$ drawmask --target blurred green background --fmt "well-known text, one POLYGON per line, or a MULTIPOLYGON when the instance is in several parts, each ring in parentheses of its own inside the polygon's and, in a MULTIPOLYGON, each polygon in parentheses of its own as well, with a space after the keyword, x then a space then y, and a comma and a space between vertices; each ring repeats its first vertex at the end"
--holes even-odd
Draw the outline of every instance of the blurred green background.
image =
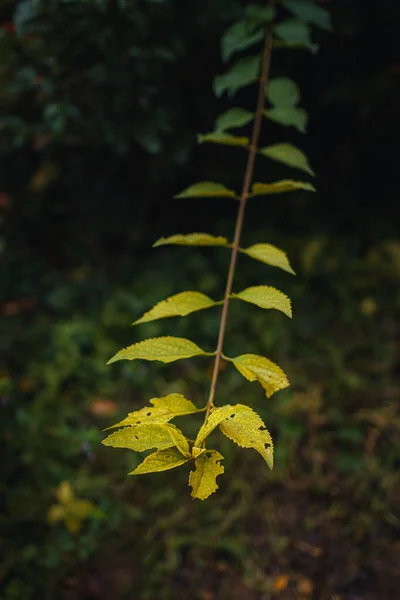
MULTIPOLYGON (((129 324, 157 301, 185 289, 198 289, 216 298, 222 295, 229 256, 221 249, 150 248, 160 235, 200 231, 232 236, 236 208, 231 200, 173 200, 173 195, 194 181, 212 180, 239 187, 243 173, 244 151, 196 144, 196 133, 209 131, 217 114, 233 104, 230 99, 215 100, 211 79, 223 69, 218 48, 222 32, 241 15, 245 3, 238 0, 3 0, 0 5, 0 260, 1 294, 0 437, 1 441, 0 592, 1 600, 238 599, 386 600, 397 597, 400 581, 400 465, 399 362, 400 262, 398 160, 400 113, 400 6, 397 0, 319 0, 332 14, 334 32, 314 31, 320 52, 276 50, 271 74, 291 76, 300 85, 310 120, 308 136, 267 123, 262 142, 289 141, 305 149, 316 172, 318 193, 254 199, 247 210, 243 243, 271 242, 288 251, 297 278, 241 257, 234 289, 261 283, 275 284, 293 299, 294 320, 246 305, 232 305, 226 346, 230 352, 257 352, 275 359, 287 372, 293 386, 267 400, 260 386, 252 386, 227 367, 218 383, 217 402, 244 402, 260 411, 276 442, 276 467, 271 473, 257 454, 216 437, 216 444, 226 458, 218 492, 205 503, 191 501, 185 469, 137 478, 125 477, 140 459, 132 451, 103 448, 101 430, 158 395, 179 391, 201 405, 211 380, 206 358, 162 366, 153 363, 104 365, 121 346, 155 335, 183 335, 212 350, 218 325, 218 310, 132 328, 129 324)), ((262 181, 293 175, 290 171, 261 159, 256 178, 262 181)), ((234 102, 253 110, 255 91, 248 87, 234 102)))

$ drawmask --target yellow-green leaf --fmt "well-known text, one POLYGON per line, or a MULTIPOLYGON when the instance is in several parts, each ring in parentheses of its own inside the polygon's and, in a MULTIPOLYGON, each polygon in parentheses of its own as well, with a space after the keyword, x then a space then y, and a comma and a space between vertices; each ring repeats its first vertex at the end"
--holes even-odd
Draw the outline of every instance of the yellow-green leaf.
POLYGON ((183 416, 199 412, 196 406, 189 400, 185 398, 182 394, 173 393, 163 397, 150 399, 151 406, 147 406, 137 411, 129 413, 125 419, 109 428, 121 427, 131 425, 139 425, 145 423, 166 423, 178 416, 183 416))
POLYGON ((195 470, 190 472, 189 479, 189 484, 192 488, 192 497, 197 499, 204 500, 217 490, 218 488, 216 481, 217 476, 224 472, 224 468, 219 462, 224 459, 220 453, 214 450, 207 450, 195 459, 195 470))
POLYGON ((254 117, 254 113, 239 107, 234 107, 229 109, 225 112, 218 116, 215 122, 215 131, 223 131, 228 130, 234 128, 239 128, 244 126, 248 124, 254 117))
POLYGON ((169 470, 177 467, 189 461, 191 459, 182 454, 174 448, 168 448, 166 449, 159 450, 151 454, 144 459, 135 470, 129 473, 131 475, 135 475, 144 474, 169 470))
POLYGON ((267 397, 270 397, 277 391, 290 386, 286 375, 280 367, 265 357, 253 354, 244 354, 232 359, 234 365, 244 377, 250 381, 254 381, 258 380, 265 390, 267 397))
POLYGON ((225 187, 224 185, 217 183, 205 181, 194 184, 185 189, 174 197, 177 198, 204 197, 237 197, 235 192, 225 187))
POLYGON ((266 461, 271 470, 273 467, 273 444, 272 439, 260 416, 249 407, 244 405, 239 404, 234 407, 236 411, 228 418, 221 422, 219 426, 221 431, 230 439, 241 447, 255 449, 266 461))
POLYGON ((166 424, 143 424, 143 425, 123 427, 110 435, 102 441, 103 445, 118 448, 125 448, 140 452, 146 451, 154 448, 158 449, 169 448, 175 446, 174 442, 170 434, 169 428, 174 426, 166 424))
POLYGON ((282 193, 300 190, 311 191, 316 192, 315 187, 311 183, 299 181, 289 180, 281 180, 276 182, 268 184, 264 183, 256 183, 252 185, 251 194, 248 196, 252 197, 262 195, 266 195, 282 193))
POLYGON ((295 274, 290 264, 285 252, 270 244, 255 244, 245 249, 240 249, 240 251, 255 259, 271 266, 277 267, 292 274, 295 274))
POLYGON ((184 456, 191 457, 189 446, 187 439, 184 435, 180 429, 171 424, 167 425, 163 426, 171 428, 170 433, 172 439, 174 443, 177 448, 184 456))
POLYGON ((126 448, 140 452, 155 448, 160 449, 169 448, 175 446, 179 449, 182 454, 189 454, 189 446, 187 440, 179 429, 171 424, 160 424, 151 423, 134 426, 128 426, 113 433, 103 440, 103 445, 119 448, 126 448))
POLYGON ((194 233, 190 234, 178 234, 165 238, 161 238, 154 243, 153 247, 164 245, 183 245, 206 246, 228 246, 228 240, 224 237, 216 236, 206 233, 194 233))
POLYGON ((259 152, 266 157, 270 158, 279 162, 306 172, 315 177, 315 174, 309 164, 307 157, 304 153, 292 144, 283 143, 281 144, 276 144, 263 148, 261 148, 259 152))
POLYGON ((194 291, 187 291, 179 293, 164 300, 155 305, 151 310, 147 312, 139 319, 132 324, 135 325, 164 318, 178 316, 185 316, 191 313, 214 306, 216 303, 206 295, 202 293, 194 291))
POLYGON ((192 449, 192 457, 195 458, 196 458, 205 452, 207 450, 204 448, 198 448, 200 447, 193 446, 192 449))
POLYGON ((122 360, 133 360, 140 359, 152 361, 156 360, 166 363, 199 355, 207 354, 198 346, 193 342, 185 338, 181 338, 170 336, 163 336, 161 337, 148 339, 137 343, 121 350, 110 359, 107 364, 122 360))
POLYGON ((225 145, 234 146, 248 147, 250 141, 248 137, 242 136, 236 136, 219 131, 216 131, 205 134, 199 134, 197 137, 199 143, 207 142, 225 145))
POLYGON ((226 73, 216 76, 213 84, 215 95, 219 98, 226 90, 231 97, 240 89, 258 80, 261 58, 258 54, 257 56, 249 56, 241 59, 234 63, 226 73))
POLYGON ((291 318, 292 316, 291 301, 285 294, 273 287, 260 285, 261 286, 253 286, 245 289, 237 294, 232 294, 232 297, 241 299, 242 300, 256 305, 265 309, 275 309, 282 312, 291 318))
POLYGON ((226 405, 213 410, 209 415, 207 421, 203 424, 198 433, 194 446, 199 447, 210 434, 219 424, 222 420, 226 418, 232 413, 233 407, 230 405, 226 405))
POLYGON ((308 122, 308 117, 307 113, 304 109, 295 107, 274 107, 264 112, 264 115, 271 120, 285 126, 293 126, 301 133, 305 133, 308 122))

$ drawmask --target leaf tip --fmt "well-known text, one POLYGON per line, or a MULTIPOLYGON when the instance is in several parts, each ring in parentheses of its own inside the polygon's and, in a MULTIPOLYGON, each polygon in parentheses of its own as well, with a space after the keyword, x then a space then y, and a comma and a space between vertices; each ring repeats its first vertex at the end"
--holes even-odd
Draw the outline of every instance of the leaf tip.
POLYGON ((268 466, 270 469, 271 470, 273 470, 274 464, 274 459, 273 448, 274 447, 270 446, 266 449, 266 454, 265 458, 268 466))
POLYGON ((111 364, 121 359, 117 357, 119 353, 118 353, 113 356, 106 362, 106 366, 110 365, 111 364))

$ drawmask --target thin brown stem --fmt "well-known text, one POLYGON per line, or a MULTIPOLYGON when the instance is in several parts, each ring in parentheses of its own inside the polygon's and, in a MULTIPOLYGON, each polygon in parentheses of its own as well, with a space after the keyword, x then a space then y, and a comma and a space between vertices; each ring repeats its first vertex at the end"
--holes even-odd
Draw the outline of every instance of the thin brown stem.
MULTIPOLYGON (((265 104, 265 97, 269 79, 270 64, 273 40, 273 25, 270 25, 267 30, 262 58, 262 63, 257 105, 248 156, 247 164, 240 198, 230 262, 221 317, 216 353, 209 396, 205 418, 206 422, 212 407, 213 406, 221 360, 228 313, 230 295, 231 295, 243 223, 246 204, 253 176, 255 160, 260 134, 264 108, 265 104)), ((268 4, 273 5, 273 0, 268 4)))

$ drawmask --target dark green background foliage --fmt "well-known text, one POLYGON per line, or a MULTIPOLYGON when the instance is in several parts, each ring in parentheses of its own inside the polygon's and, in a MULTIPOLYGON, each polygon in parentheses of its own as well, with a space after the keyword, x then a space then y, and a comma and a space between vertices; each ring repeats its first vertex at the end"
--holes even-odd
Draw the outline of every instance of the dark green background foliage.
MULTIPOLYGON (((203 230, 231 236, 235 214, 233 201, 173 200, 172 195, 196 180, 219 180, 232 187, 240 185, 244 162, 243 150, 196 145, 196 133, 209 131, 217 114, 231 105, 229 99, 214 100, 211 79, 222 70, 218 43, 223 32, 241 13, 244 4, 237 0, 125 0, 26 0, 0 3, 0 83, 1 352, 0 391, 1 483, 0 596, 6 600, 157 598, 239 599, 291 598, 383 600, 396 597, 399 584, 399 363, 400 259, 398 183, 399 93, 400 58, 397 44, 400 16, 398 1, 339 0, 323 3, 332 12, 334 33, 315 31, 320 53, 275 51, 272 76, 287 75, 299 83, 310 119, 307 137, 268 122, 262 134, 265 142, 290 141, 305 149, 317 174, 318 193, 253 199, 246 217, 244 243, 267 241, 286 249, 298 274, 295 279, 240 258, 236 289, 257 283, 275 284, 293 298, 294 320, 245 306, 232 306, 227 342, 229 353, 253 351, 275 359, 288 373, 293 387, 267 401, 258 387, 247 385, 227 367, 221 377, 216 401, 248 403, 261 413, 276 442, 276 467, 271 473, 251 451, 239 451, 226 440, 220 441, 227 471, 218 493, 205 504, 189 501, 185 470, 131 480, 125 474, 135 466, 136 454, 101 447, 102 429, 155 396, 177 391, 202 404, 210 381, 205 358, 174 366, 117 364, 106 368, 104 363, 119 347, 153 335, 189 336, 207 350, 215 347, 218 311, 130 328, 129 324, 157 301, 185 289, 199 289, 217 299, 222 293, 228 258, 223 249, 149 249, 159 235, 203 230), (74 535, 61 523, 49 525, 47 515, 61 481, 70 481, 78 497, 90 499, 98 508, 74 535)), ((263 182, 290 173, 268 161, 257 165, 263 182)), ((254 89, 239 93, 238 104, 254 110, 254 89)))

